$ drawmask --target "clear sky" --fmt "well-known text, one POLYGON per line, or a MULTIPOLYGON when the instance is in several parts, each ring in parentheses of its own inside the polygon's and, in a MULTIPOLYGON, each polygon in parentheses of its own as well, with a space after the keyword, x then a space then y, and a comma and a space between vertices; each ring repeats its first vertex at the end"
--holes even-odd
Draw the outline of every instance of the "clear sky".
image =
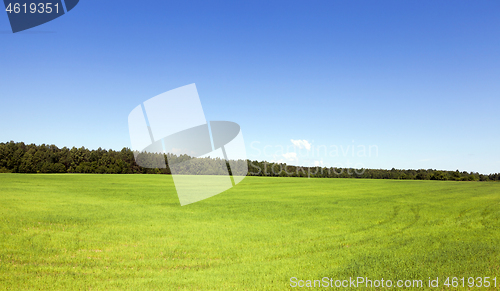
POLYGON ((356 165, 372 168, 415 168, 476 171, 482 173, 500 172, 500 1, 139 1, 108 1, 82 0, 73 10, 58 19, 27 31, 11 34, 6 11, 0 14, 0 141, 19 141, 60 146, 116 149, 130 146, 127 118, 131 110, 144 101, 166 91, 195 82, 208 120, 228 120, 241 124, 249 159, 284 161, 294 164, 336 166, 356 165))

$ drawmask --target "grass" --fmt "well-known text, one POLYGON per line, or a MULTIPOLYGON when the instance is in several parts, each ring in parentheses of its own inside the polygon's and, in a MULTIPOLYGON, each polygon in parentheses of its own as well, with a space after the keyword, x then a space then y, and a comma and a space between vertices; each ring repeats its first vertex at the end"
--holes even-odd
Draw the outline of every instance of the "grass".
MULTIPOLYGON (((25 290, 29 289, 168 290, 271 290, 290 289, 290 278, 306 279, 365 277, 372 279, 422 279, 426 285, 429 278, 440 277, 440 291, 445 277, 496 277, 500 287, 500 183, 382 180, 281 178, 249 177, 232 189, 206 200, 181 207, 169 175, 44 175, 0 174, 0 289, 25 290)), ((481 290, 499 289, 490 287, 481 290)))

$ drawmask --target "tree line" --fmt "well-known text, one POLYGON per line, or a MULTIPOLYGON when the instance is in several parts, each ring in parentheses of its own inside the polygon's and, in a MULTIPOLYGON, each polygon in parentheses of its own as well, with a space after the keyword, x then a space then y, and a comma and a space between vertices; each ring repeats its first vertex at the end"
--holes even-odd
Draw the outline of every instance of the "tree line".
MULTIPOLYGON (((0 143, 0 173, 89 173, 112 174, 171 174, 170 165, 180 164, 187 169, 176 167, 178 174, 180 170, 186 173, 207 174, 226 174, 214 165, 220 165, 220 160, 208 158, 196 159, 186 155, 160 154, 147 154, 135 152, 125 147, 121 151, 107 150, 100 148, 96 150, 91 150, 84 147, 70 149, 66 147, 60 148, 54 145, 41 145, 18 143, 12 141, 7 143, 0 143)), ((500 181, 500 173, 485 175, 475 172, 457 171, 444 171, 432 169, 407 170, 401 169, 366 169, 315 167, 304 167, 289 165, 282 163, 271 163, 263 161, 240 161, 234 161, 240 167, 246 163, 248 167, 248 175, 253 176, 288 177, 341 178, 397 179, 420 180, 484 181, 500 181)), ((227 167, 230 174, 231 168, 227 167)))
POLYGON ((420 169, 416 170, 412 169, 398 169, 392 168, 391 170, 381 169, 364 169, 325 167, 305 167, 288 165, 280 163, 274 163, 254 161, 249 161, 249 175, 283 177, 303 177, 326 178, 356 178, 379 179, 394 179, 417 180, 439 180, 462 181, 500 181, 500 173, 486 175, 475 172, 459 171, 448 171, 432 169, 420 169))

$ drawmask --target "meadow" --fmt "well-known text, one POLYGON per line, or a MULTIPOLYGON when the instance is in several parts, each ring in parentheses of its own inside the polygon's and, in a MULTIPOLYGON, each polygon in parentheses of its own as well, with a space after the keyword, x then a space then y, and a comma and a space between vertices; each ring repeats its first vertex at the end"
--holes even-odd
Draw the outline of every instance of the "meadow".
POLYGON ((186 206, 180 207, 171 176, 165 175, 30 174, 0 174, 0 290, 275 290, 292 289, 290 278, 294 277, 298 280, 319 280, 325 277, 342 280, 352 277, 366 277, 370 279, 401 280, 422 279, 426 285, 429 278, 440 278, 440 287, 430 290, 443 290, 443 277, 497 277, 497 287, 451 289, 500 290, 500 182, 463 182, 441 181, 248 177, 235 187, 214 197, 186 206))

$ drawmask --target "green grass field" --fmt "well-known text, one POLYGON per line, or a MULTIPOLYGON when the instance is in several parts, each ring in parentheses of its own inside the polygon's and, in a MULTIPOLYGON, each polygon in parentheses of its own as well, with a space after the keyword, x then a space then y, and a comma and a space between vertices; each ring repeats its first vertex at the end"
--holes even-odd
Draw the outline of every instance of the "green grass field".
POLYGON ((398 280, 421 279, 427 284, 428 278, 440 277, 440 291, 444 277, 497 277, 497 288, 475 288, 479 290, 500 290, 500 183, 382 180, 282 178, 248 177, 233 189, 197 203, 180 207, 170 175, 44 175, 0 174, 0 289, 23 290, 29 289, 168 290, 273 290, 290 289, 290 277, 309 280, 327 277, 337 279, 362 276, 372 279, 398 280))

